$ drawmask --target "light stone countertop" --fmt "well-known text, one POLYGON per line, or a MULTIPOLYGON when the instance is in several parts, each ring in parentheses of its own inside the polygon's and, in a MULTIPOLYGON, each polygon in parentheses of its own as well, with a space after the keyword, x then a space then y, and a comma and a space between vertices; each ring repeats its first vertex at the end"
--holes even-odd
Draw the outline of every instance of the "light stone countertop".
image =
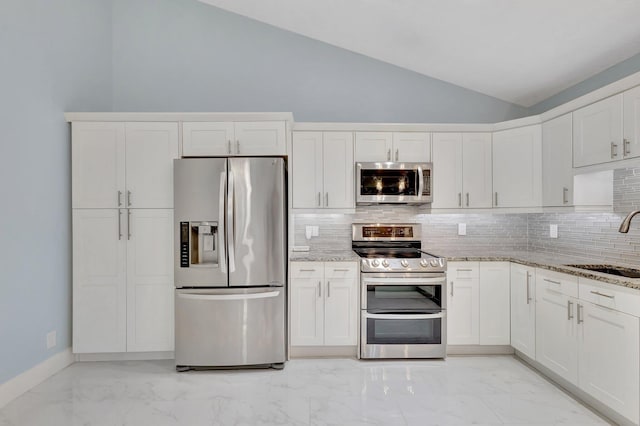
MULTIPOLYGON (((541 268, 626 287, 640 290, 640 278, 636 279, 602 273, 566 266, 568 264, 598 265, 603 263, 594 258, 560 255, 541 252, 519 251, 502 252, 498 251, 484 252, 480 254, 462 250, 458 251, 445 252, 434 250, 437 255, 446 258, 448 262, 461 261, 505 261, 517 263, 533 267, 541 268)), ((290 261, 320 261, 324 262, 337 261, 351 261, 356 262, 361 259, 351 250, 324 251, 312 251, 306 252, 290 252, 290 261)), ((632 268, 638 268, 633 265, 621 264, 616 266, 632 268)))

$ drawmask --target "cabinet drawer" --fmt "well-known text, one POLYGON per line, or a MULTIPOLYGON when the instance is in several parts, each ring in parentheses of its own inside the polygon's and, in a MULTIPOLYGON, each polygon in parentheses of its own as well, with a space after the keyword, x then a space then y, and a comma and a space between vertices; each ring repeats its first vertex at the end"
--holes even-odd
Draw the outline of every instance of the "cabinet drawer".
POLYGON ((308 278, 317 277, 322 279, 323 275, 323 262, 291 262, 291 278, 308 278))
POLYGON ((448 279, 468 279, 479 278, 479 262, 449 262, 447 271, 448 279))
POLYGON ((326 262, 324 265, 325 279, 329 280, 330 279, 353 278, 357 278, 358 268, 358 263, 354 262, 326 262))
POLYGON ((578 277, 545 269, 536 268, 536 289, 547 289, 553 292, 557 292, 571 297, 578 298, 578 277))
POLYGON ((579 278, 579 298, 597 305, 612 309, 638 317, 640 317, 640 290, 609 284, 594 280, 583 278, 579 278))

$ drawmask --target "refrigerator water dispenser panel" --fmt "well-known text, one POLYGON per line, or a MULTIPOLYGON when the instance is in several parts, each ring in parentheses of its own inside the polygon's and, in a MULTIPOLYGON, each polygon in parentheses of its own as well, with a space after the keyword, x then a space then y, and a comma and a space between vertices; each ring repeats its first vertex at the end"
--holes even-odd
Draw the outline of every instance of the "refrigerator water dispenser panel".
POLYGON ((193 267, 219 267, 219 254, 216 245, 216 240, 219 230, 217 221, 193 221, 191 222, 180 222, 180 266, 184 268, 193 267))

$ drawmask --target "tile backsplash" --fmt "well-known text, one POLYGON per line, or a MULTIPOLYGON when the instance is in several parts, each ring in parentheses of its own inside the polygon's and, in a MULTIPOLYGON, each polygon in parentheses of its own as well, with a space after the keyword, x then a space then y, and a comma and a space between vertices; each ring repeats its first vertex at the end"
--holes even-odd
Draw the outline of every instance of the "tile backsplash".
POLYGON ((501 251, 528 250, 596 258, 611 263, 640 264, 640 215, 632 224, 629 233, 623 234, 617 231, 625 215, 631 210, 640 209, 640 168, 628 168, 614 171, 614 182, 613 213, 538 213, 504 214, 487 212, 480 214, 427 214, 418 207, 402 206, 371 206, 357 209, 355 214, 293 214, 294 245, 310 246, 312 251, 324 252, 351 250, 351 223, 405 222, 422 224, 422 238, 423 248, 434 253, 501 251), (305 228, 312 225, 319 226, 319 236, 306 240, 305 228), (558 225, 558 238, 550 238, 550 225, 558 225), (467 233, 463 236, 457 235, 460 222, 466 224, 467 233))

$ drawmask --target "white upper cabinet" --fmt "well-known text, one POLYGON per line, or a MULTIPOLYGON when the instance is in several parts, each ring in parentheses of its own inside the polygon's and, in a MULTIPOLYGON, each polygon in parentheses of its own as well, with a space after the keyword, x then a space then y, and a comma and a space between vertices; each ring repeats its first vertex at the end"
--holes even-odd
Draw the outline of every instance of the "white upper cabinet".
POLYGON ((354 208, 354 187, 353 134, 349 132, 304 132, 294 132, 293 136, 292 159, 292 188, 293 208, 354 208))
POLYGON ((253 156, 286 155, 286 123, 281 121, 266 121, 264 122, 186 122, 182 123, 183 141, 183 150, 182 155, 186 157, 209 156, 253 156))
POLYGON ((623 93, 624 103, 624 121, 622 158, 630 158, 640 156, 640 86, 639 86, 627 91, 623 93))
POLYGON ((622 119, 623 95, 619 94, 602 100, 573 112, 573 167, 580 167, 623 159, 622 119))
POLYGON ((388 161, 403 162, 429 162, 431 150, 430 134, 423 132, 356 132, 355 141, 355 161, 360 162, 384 162, 388 161))
POLYGON ((542 165, 543 169, 542 178, 543 206, 573 206, 572 138, 572 115, 569 113, 542 124, 542 165))
POLYGON ((433 186, 434 200, 431 208, 488 208, 492 206, 492 180, 491 133, 433 133, 433 186))
POLYGON ((541 206, 542 200, 542 185, 541 176, 542 170, 541 125, 532 125, 524 127, 496 132, 493 135, 493 175, 494 207, 534 207, 541 206))
POLYGON ((127 123, 108 122, 102 123, 78 122, 72 124, 72 208, 173 208, 172 163, 173 159, 178 158, 178 123, 163 122, 127 123))

